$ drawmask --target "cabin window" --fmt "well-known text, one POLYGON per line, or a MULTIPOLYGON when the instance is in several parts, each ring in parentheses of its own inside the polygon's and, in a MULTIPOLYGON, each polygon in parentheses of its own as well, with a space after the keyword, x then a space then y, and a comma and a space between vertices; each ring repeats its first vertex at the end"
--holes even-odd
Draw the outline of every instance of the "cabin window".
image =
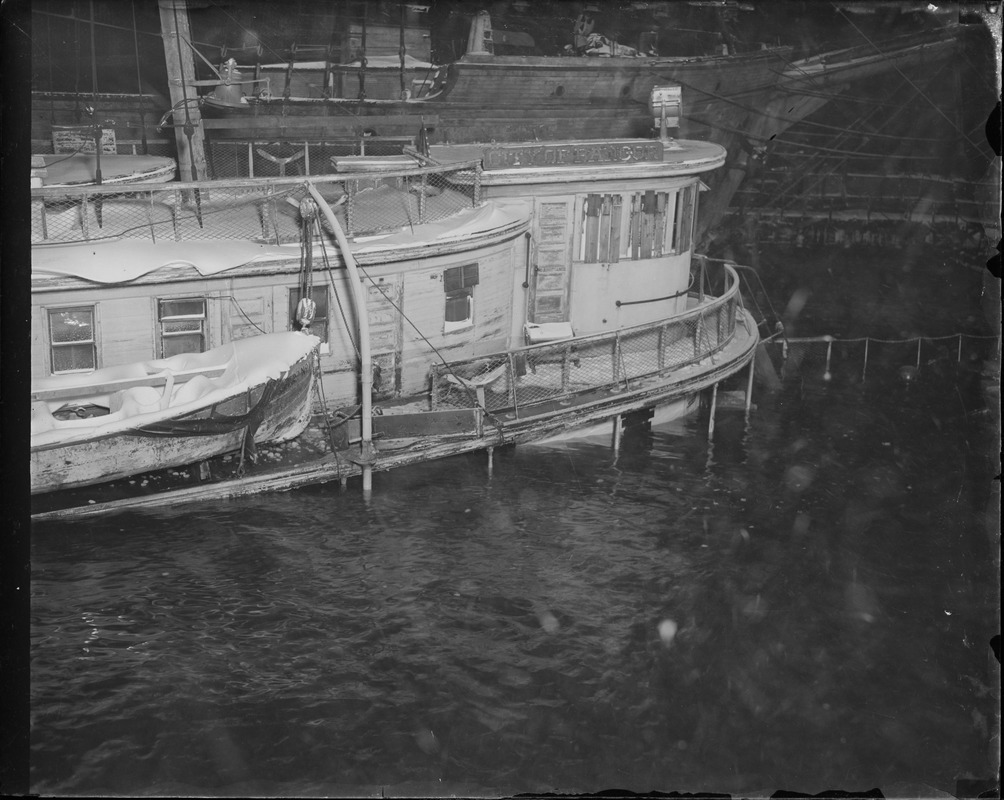
POLYGON ((49 310, 48 315, 50 342, 50 350, 52 373, 59 373, 94 370, 97 365, 97 352, 95 334, 95 315, 93 306, 49 310))
POLYGON ((444 293, 446 297, 445 302, 444 331, 448 332, 473 325, 474 301, 474 288, 479 282, 478 264, 471 264, 445 270, 443 274, 444 293))
POLYGON ((158 301, 158 318, 160 329, 160 358, 166 358, 182 353, 205 352, 206 346, 207 301, 203 298, 178 298, 158 301))
MULTIPOLYGON (((309 324, 309 332, 319 337, 324 344, 328 343, 328 293, 327 286, 311 287, 310 296, 315 304, 315 313, 313 321, 309 324)), ((301 325, 297 321, 297 306, 301 297, 301 290, 298 288, 289 290, 288 300, 289 320, 289 329, 294 330, 302 330, 301 325)))

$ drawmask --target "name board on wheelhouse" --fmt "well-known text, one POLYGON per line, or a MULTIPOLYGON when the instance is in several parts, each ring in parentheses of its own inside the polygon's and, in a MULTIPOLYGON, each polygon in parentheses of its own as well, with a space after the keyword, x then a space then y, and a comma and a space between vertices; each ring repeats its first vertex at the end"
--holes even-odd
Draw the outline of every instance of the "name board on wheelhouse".
POLYGON ((572 143, 491 146, 484 151, 483 165, 485 169, 496 169, 640 162, 662 162, 664 157, 664 144, 660 141, 622 140, 572 143))

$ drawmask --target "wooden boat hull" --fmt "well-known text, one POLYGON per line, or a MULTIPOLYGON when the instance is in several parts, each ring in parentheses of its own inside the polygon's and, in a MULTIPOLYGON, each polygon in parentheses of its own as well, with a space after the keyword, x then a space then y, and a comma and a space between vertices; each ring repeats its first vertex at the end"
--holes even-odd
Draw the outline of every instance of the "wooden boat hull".
POLYGON ((770 51, 747 56, 680 59, 491 56, 467 55, 449 65, 442 88, 431 97, 409 100, 289 98, 236 104, 216 102, 212 97, 203 98, 203 123, 211 139, 315 141, 357 136, 366 128, 381 136, 416 136, 423 122, 430 131, 430 141, 457 143, 498 140, 511 141, 540 139, 615 138, 647 135, 656 124, 647 105, 652 86, 675 82, 683 87, 684 105, 703 115, 711 102, 722 107, 773 87, 785 66, 784 51, 770 51), (727 86, 728 101, 717 101, 712 95, 727 86))
POLYGON ((203 123, 211 140, 327 141, 360 136, 364 130, 381 137, 415 136, 424 122, 431 142, 457 143, 648 136, 656 124, 649 107, 649 96, 654 86, 671 84, 681 86, 683 114, 678 128, 682 138, 702 138, 710 134, 716 142, 722 132, 746 130, 752 116, 776 95, 809 96, 881 73, 943 58, 953 53, 957 43, 951 33, 936 31, 906 36, 883 44, 889 49, 877 54, 873 47, 849 49, 790 63, 790 47, 739 55, 671 58, 499 56, 477 53, 467 54, 444 68, 429 96, 406 100, 345 97, 249 99, 241 103, 219 102, 211 96, 202 98, 203 123))
POLYGON ((297 361, 280 377, 169 419, 138 425, 123 431, 96 435, 61 444, 57 442, 32 446, 30 454, 31 491, 35 494, 102 483, 147 472, 192 464, 243 448, 252 454, 254 444, 277 443, 297 437, 306 427, 310 420, 314 378, 314 356, 313 352, 297 361))

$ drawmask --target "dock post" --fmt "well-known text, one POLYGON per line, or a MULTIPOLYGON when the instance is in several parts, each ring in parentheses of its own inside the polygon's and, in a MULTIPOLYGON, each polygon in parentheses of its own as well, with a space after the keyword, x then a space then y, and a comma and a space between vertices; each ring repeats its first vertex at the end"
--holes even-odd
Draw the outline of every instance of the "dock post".
POLYGON ((621 415, 616 415, 613 420, 613 447, 615 455, 618 455, 620 447, 622 430, 622 420, 621 415))
POLYGON ((751 408, 751 403, 756 355, 755 350, 752 358, 751 358, 749 366, 749 371, 746 390, 745 405, 745 413, 748 418, 751 408))
POLYGON ((715 421, 715 415, 718 386, 717 381, 712 388, 712 395, 709 415, 708 440, 711 441, 713 436, 715 421))
POLYGON ((490 445, 487 449, 488 459, 488 473, 491 477, 493 470, 493 452, 494 448, 490 445))

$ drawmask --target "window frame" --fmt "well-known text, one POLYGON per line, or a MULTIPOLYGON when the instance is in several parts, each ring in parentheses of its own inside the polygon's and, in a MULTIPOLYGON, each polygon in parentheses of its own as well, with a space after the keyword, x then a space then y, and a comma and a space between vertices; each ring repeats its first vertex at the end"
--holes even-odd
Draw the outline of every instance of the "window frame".
POLYGON ((444 310, 444 334, 474 327, 475 304, 474 289, 480 282, 479 266, 477 262, 445 269, 442 276, 445 299, 444 310), (447 319, 450 304, 466 300, 466 316, 460 320, 451 320, 447 319))
POLYGON ((572 262, 580 264, 608 264, 680 255, 691 248, 698 184, 689 183, 675 188, 658 190, 638 190, 604 193, 588 192, 577 197, 572 262), (594 232, 589 234, 590 218, 597 219, 594 232), (598 206, 597 213, 589 213, 598 206))
POLYGON ((157 328, 157 348, 158 358, 166 358, 185 353, 205 352, 210 349, 209 334, 209 298, 204 295, 189 295, 191 296, 159 297, 155 300, 155 316, 157 328), (201 350, 182 350, 168 354, 164 345, 171 340, 194 336, 197 332, 189 330, 173 332, 166 331, 166 323, 200 320, 201 324, 198 335, 201 341, 201 350), (203 311, 201 315, 193 314, 177 314, 164 317, 163 312, 164 304, 173 303, 194 302, 199 300, 202 304, 203 311))
POLYGON ((78 305, 74 305, 46 308, 46 327, 48 340, 49 362, 49 370, 51 375, 81 374, 95 371, 99 366, 99 361, 97 304, 78 305), (91 338, 86 340, 59 342, 54 338, 53 325, 54 315, 65 312, 87 311, 90 315, 91 338), (91 358, 92 366, 56 370, 57 361, 56 354, 57 350, 83 346, 90 345, 91 358))

